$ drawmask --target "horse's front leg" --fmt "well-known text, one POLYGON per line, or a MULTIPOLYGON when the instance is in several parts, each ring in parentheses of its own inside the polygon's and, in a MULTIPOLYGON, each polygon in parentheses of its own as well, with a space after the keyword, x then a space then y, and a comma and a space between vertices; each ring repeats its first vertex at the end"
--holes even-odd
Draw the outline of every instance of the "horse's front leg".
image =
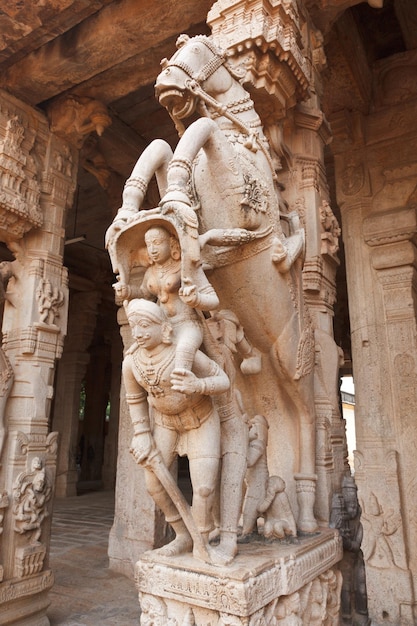
POLYGON ((201 259, 201 246, 198 221, 195 209, 195 202, 191 189, 191 184, 193 173, 193 163, 200 149, 207 151, 211 158, 213 150, 217 149, 219 154, 229 153, 232 159, 232 150, 224 136, 213 121, 207 118, 200 118, 187 129, 181 138, 170 162, 167 173, 167 190, 160 203, 162 213, 166 215, 170 213, 174 215, 181 246, 182 282, 180 297, 189 292, 195 294, 194 301, 183 300, 189 305, 204 310, 212 310, 218 307, 219 302, 217 296, 202 270, 201 259))
MULTIPOLYGON (((313 371, 307 372, 298 377, 295 373, 298 369, 297 358, 297 350, 294 350, 294 343, 298 338, 296 325, 289 323, 285 328, 272 347, 271 355, 278 377, 279 385, 283 386, 288 396, 292 401, 295 407, 299 424, 298 432, 299 460, 297 471, 294 475, 296 483, 297 497, 299 512, 297 523, 298 530, 302 533, 314 533, 318 527, 314 514, 314 510, 317 476, 315 472, 316 468, 315 443, 315 411, 314 398, 313 371)), ((296 321, 295 315, 292 321, 296 321)))
POLYGON ((240 180, 240 175, 236 167, 229 167, 235 159, 235 152, 225 136, 213 120, 206 118, 200 118, 187 128, 176 148, 168 169, 168 186, 166 195, 161 200, 162 207, 171 202, 182 202, 188 206, 192 206, 192 199, 190 195, 190 185, 193 169, 193 162, 201 148, 207 153, 208 161, 216 166, 216 176, 219 180, 225 176, 233 176, 240 180))
POLYGON ((115 229, 120 228, 133 216, 140 210, 144 198, 150 181, 155 174, 159 191, 161 196, 165 195, 167 187, 167 176, 168 166, 173 154, 172 150, 168 143, 163 140, 157 139, 152 142, 142 153, 135 165, 130 177, 126 181, 122 197, 122 206, 119 210, 114 220, 111 228, 115 229))
POLYGON ((299 513, 297 527, 300 532, 309 534, 315 532, 318 527, 314 512, 317 478, 315 460, 315 444, 316 438, 315 413, 313 389, 313 372, 296 382, 296 390, 292 397, 298 411, 299 427, 299 451, 300 455, 299 472, 294 475, 296 482, 297 499, 299 507, 299 513))

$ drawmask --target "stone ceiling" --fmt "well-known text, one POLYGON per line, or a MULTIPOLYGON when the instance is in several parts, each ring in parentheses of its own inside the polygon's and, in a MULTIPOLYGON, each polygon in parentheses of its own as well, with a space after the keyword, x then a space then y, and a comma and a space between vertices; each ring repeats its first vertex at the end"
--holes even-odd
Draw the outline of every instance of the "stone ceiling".
MULTIPOLYGON (((76 276, 88 286, 100 282, 108 286, 112 279, 107 254, 104 249, 104 234, 120 204, 122 187, 141 151, 154 138, 163 137, 174 146, 177 137, 171 120, 154 98, 153 86, 161 59, 173 55, 178 34, 185 32, 189 34, 209 33, 205 20, 213 0, 166 0, 163 4, 154 0, 0 0, 0 86, 26 102, 46 111, 51 102, 67 94, 95 98, 107 106, 112 122, 101 137, 91 136, 84 144, 74 205, 68 213, 66 229, 67 239, 85 235, 85 241, 65 246, 65 260, 74 281, 76 276)), ((383 57, 417 47, 417 3, 413 0, 385 0, 383 8, 372 8, 355 0, 307 0, 306 4, 323 32, 328 65, 324 73, 324 107, 327 115, 344 108, 368 111, 370 105, 372 64, 383 57)), ((149 203, 155 201, 150 192, 149 203)))

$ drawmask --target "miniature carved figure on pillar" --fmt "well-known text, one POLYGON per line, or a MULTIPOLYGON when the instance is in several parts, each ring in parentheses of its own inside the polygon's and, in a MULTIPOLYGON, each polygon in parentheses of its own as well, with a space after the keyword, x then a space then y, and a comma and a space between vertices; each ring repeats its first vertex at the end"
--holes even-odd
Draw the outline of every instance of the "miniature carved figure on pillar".
POLYGON ((255 538, 259 531, 257 523, 258 518, 264 517, 264 524, 262 530, 262 536, 268 540, 291 538, 297 535, 296 523, 288 497, 285 491, 285 482, 280 476, 269 476, 266 454, 269 426, 264 416, 258 414, 250 420, 249 441, 247 460, 248 467, 245 480, 246 490, 243 511, 242 541, 247 541, 251 538, 255 538))
POLYGON ((62 290, 57 287, 53 287, 49 279, 42 278, 39 283, 36 293, 38 301, 38 308, 41 323, 48 324, 54 324, 55 319, 59 316, 59 308, 64 304, 64 295, 62 290))
POLYGON ((368 615, 365 565, 361 546, 363 535, 363 528, 360 520, 361 516, 361 508, 358 501, 356 484, 352 476, 344 476, 342 484, 342 494, 335 494, 333 504, 331 525, 339 530, 343 540, 344 555, 340 565, 343 577, 341 600, 341 613, 343 624, 351 624, 355 626, 366 626, 370 623, 368 615))
POLYGON ((14 530, 21 535, 22 539, 16 548, 15 565, 15 575, 21 578, 41 571, 46 554, 46 546, 41 542, 42 528, 43 521, 49 514, 47 506, 52 494, 52 483, 48 475, 42 459, 38 457, 34 457, 31 464, 31 470, 20 473, 16 479, 13 491, 13 500, 14 530))

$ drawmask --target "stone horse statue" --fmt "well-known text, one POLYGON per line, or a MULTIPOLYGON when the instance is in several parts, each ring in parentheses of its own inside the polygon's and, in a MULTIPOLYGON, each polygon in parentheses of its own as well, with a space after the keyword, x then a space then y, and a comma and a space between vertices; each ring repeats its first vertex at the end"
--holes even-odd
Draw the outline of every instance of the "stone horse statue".
POLYGON ((313 383, 314 351, 314 333, 304 301, 302 285, 304 234, 295 214, 285 214, 286 205, 281 199, 267 139, 251 99, 225 55, 209 37, 181 35, 177 43, 178 50, 171 59, 162 61, 162 70, 156 81, 156 95, 175 123, 180 139, 174 153, 166 142, 156 139, 144 150, 124 188, 123 204, 107 233, 107 244, 113 265, 121 283, 128 284, 132 267, 143 264, 138 251, 138 233, 143 239, 144 223, 170 223, 171 232, 175 230, 181 246, 183 286, 201 284, 201 272, 206 275, 217 294, 221 308, 236 312, 250 342, 272 361, 276 385, 284 390, 289 402, 293 403, 298 416, 298 471, 295 475, 299 511, 297 525, 301 533, 312 533, 318 528, 313 511, 315 496, 315 417, 313 383), (141 210, 149 182, 155 174, 162 200, 156 209, 141 210))

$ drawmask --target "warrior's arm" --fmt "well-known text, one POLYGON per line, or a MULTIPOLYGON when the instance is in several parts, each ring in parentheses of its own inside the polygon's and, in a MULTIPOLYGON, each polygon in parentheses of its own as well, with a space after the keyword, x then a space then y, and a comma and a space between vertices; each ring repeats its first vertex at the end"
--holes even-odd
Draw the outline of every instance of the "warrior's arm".
POLYGON ((154 443, 151 433, 149 411, 146 392, 137 381, 133 372, 133 368, 132 355, 127 354, 124 359, 122 371, 126 394, 126 398, 133 427, 134 433, 130 449, 137 463, 143 463, 149 456, 154 447, 154 443))
POLYGON ((147 397, 145 390, 139 384, 133 374, 133 362, 132 355, 129 354, 124 358, 122 370, 126 393, 126 400, 129 407, 129 411, 134 430, 134 434, 141 434, 145 432, 150 432, 150 424, 147 397))
POLYGON ((199 350, 195 356, 193 368, 193 372, 177 368, 171 375, 172 387, 175 390, 186 394, 197 393, 203 395, 218 395, 228 390, 230 386, 230 382, 228 377, 224 371, 213 361, 199 350))

